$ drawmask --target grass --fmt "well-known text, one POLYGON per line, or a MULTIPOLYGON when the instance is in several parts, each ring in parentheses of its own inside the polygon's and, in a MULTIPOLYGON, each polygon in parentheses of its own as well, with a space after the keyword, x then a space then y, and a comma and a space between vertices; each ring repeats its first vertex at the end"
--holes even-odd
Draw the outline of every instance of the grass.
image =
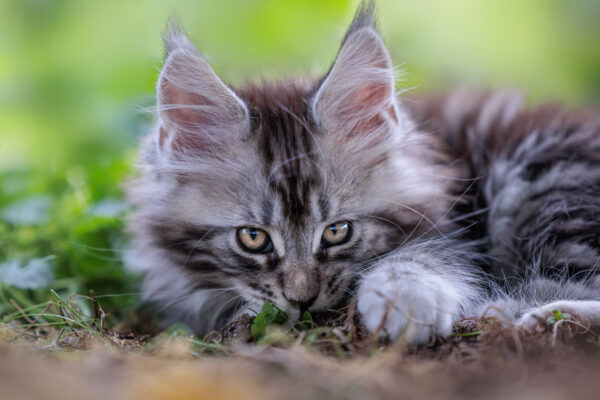
POLYGON ((184 341, 190 345, 190 353, 200 357, 207 355, 230 354, 234 352, 232 346, 242 343, 255 343, 260 346, 288 347, 301 345, 317 349, 325 354, 334 354, 341 358, 346 357, 353 348, 351 344, 357 328, 352 320, 351 327, 346 323, 338 326, 346 316, 342 311, 337 318, 332 318, 333 312, 321 318, 331 326, 318 325, 309 312, 305 312, 301 321, 291 323, 283 311, 269 302, 265 302, 260 313, 252 318, 245 315, 225 327, 219 332, 211 332, 203 338, 194 335, 184 326, 172 326, 154 335, 136 332, 134 328, 125 324, 108 329, 106 321, 110 318, 92 291, 89 296, 72 294, 65 298, 55 291, 51 289, 49 301, 33 305, 18 291, 3 285, 0 291, 4 300, 13 306, 14 311, 5 314, 1 320, 2 324, 28 337, 45 343, 50 337, 56 348, 67 348, 79 350, 87 350, 92 342, 101 343, 108 348, 121 349, 136 349, 143 352, 152 352, 158 348, 175 340, 184 341))
MULTIPOLYGON (((12 398, 39 398, 38 391, 48 398, 77 399, 84 393, 87 398, 195 399, 199 398, 250 399, 374 398, 379 399, 414 398, 479 398, 491 395, 498 397, 527 398, 532 391, 546 398, 562 398, 569 393, 577 393, 576 398, 594 398, 600 388, 600 383, 594 378, 600 369, 600 335, 577 324, 550 325, 546 331, 527 334, 496 318, 469 319, 457 322, 453 336, 426 346, 413 347, 402 343, 390 344, 366 334, 354 316, 350 307, 323 315, 305 314, 302 321, 292 324, 283 312, 271 304, 265 303, 256 318, 242 316, 221 330, 201 338, 193 335, 183 326, 174 326, 153 335, 145 335, 124 326, 106 327, 107 314, 94 294, 63 296, 52 290, 48 302, 23 307, 10 297, 16 310, 4 316, 0 325, 0 384, 6 393, 17 393, 12 398), (29 377, 35 384, 18 385, 16 375, 29 377), (67 391, 51 383, 66 379, 69 383, 67 391), (110 382, 110 392, 97 382, 110 382)), ((568 321, 563 315, 556 321, 568 321)))
MULTIPOLYGON (((243 315, 217 332, 212 332, 201 338, 192 334, 185 326, 175 325, 161 330, 154 327, 147 332, 140 332, 135 326, 137 321, 131 324, 118 324, 108 329, 107 322, 112 316, 106 312, 92 290, 88 296, 74 294, 64 297, 54 290, 50 290, 50 298, 45 302, 33 304, 18 291, 4 285, 0 289, 1 298, 15 309, 2 317, 1 322, 5 327, 33 339, 44 341, 51 337, 57 348, 66 347, 78 350, 87 350, 91 342, 100 343, 106 347, 121 350, 137 350, 151 353, 162 346, 175 341, 184 341, 190 345, 190 354, 200 357, 208 355, 234 355, 238 346, 252 344, 259 346, 284 348, 299 347, 309 348, 321 354, 333 356, 342 359, 359 355, 367 355, 387 344, 375 334, 368 335, 355 314, 353 302, 343 309, 314 315, 305 311, 302 320, 292 323, 285 312, 266 300, 259 313, 253 317, 243 315)), ((433 349, 441 343, 475 343, 481 339, 500 332, 527 336, 511 325, 494 318, 466 319, 455 324, 454 332, 449 339, 419 349, 433 349)), ((557 336, 566 337, 584 336, 589 343, 600 342, 597 332, 580 324, 570 315, 554 309, 546 324, 552 338, 552 346, 556 345, 557 336)))

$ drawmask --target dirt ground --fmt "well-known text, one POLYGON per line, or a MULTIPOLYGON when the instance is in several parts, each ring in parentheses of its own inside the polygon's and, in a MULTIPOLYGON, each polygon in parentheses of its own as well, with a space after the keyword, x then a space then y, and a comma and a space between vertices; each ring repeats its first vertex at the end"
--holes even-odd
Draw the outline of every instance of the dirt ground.
POLYGON ((398 344, 387 345, 360 334, 361 340, 348 341, 318 340, 307 345, 302 334, 295 337, 295 343, 278 342, 270 345, 249 343, 246 333, 250 319, 242 319, 219 333, 214 340, 216 352, 199 354, 195 345, 184 336, 174 336, 157 344, 142 343, 148 339, 137 335, 113 335, 114 341, 109 343, 84 333, 46 332, 44 341, 30 331, 0 324, 0 399, 7 399, 149 399, 185 400, 190 399, 431 399, 565 399, 600 399, 600 341, 597 333, 569 324, 531 334, 524 333, 497 321, 464 321, 455 326, 455 336, 431 345, 418 348, 398 344), (109 344, 118 341, 119 346, 109 344))

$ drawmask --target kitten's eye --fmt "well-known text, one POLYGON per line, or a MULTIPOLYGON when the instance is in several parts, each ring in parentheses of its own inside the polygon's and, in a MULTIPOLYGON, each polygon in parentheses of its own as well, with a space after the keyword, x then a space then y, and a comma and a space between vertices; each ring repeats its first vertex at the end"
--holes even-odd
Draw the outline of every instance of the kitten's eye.
POLYGON ((237 230, 237 236, 240 244, 245 250, 250 252, 255 253, 263 252, 268 249, 271 244, 271 240, 266 232, 260 229, 252 227, 244 227, 237 230))
POLYGON ((344 243, 348 241, 350 237, 351 230, 349 222, 345 221, 341 221, 330 225, 324 230, 322 237, 322 241, 325 246, 328 247, 339 245, 344 243))

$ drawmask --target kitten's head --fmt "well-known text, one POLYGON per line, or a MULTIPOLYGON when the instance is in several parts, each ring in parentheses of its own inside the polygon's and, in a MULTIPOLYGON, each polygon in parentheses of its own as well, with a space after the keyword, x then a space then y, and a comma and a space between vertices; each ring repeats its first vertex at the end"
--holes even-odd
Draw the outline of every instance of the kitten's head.
POLYGON ((233 88, 223 83, 188 39, 176 29, 166 36, 167 54, 157 87, 159 119, 155 132, 146 139, 143 175, 130 194, 139 209, 133 218, 138 247, 133 262, 148 273, 153 291, 183 288, 190 292, 213 288, 226 288, 257 308, 267 299, 295 316, 303 310, 322 310, 336 306, 348 293, 353 280, 368 263, 408 241, 438 228, 431 225, 440 219, 449 206, 447 174, 427 136, 416 131, 396 97, 393 64, 374 24, 372 6, 361 7, 344 39, 336 59, 327 75, 313 83, 290 82, 233 88))

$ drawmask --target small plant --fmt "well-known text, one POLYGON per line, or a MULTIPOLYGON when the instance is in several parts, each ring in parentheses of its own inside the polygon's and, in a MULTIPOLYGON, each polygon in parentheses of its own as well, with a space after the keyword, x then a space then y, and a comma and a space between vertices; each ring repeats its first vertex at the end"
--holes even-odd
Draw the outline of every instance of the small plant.
POLYGON ((298 322, 294 325, 295 328, 301 331, 306 330, 310 330, 316 328, 316 325, 313 320, 312 316, 309 311, 304 311, 302 318, 302 320, 298 322))
POLYGON ((346 337, 339 329, 322 326, 318 326, 314 321, 310 312, 306 311, 302 314, 302 319, 296 322, 292 323, 287 314, 276 306, 265 300, 260 312, 255 318, 250 328, 251 334, 259 345, 287 347, 295 344, 324 349, 340 358, 344 358, 344 349, 352 347, 350 343, 352 338, 349 333, 346 337))
POLYGON ((271 326, 276 325, 284 325, 289 319, 286 313, 278 307, 267 301, 264 301, 261 311, 255 318, 251 326, 251 334, 254 339, 258 340, 264 337, 271 326))
POLYGON ((547 326, 551 326, 562 320, 572 320, 572 316, 568 313, 564 313, 557 309, 553 310, 552 311, 552 316, 548 317, 546 321, 547 326))

